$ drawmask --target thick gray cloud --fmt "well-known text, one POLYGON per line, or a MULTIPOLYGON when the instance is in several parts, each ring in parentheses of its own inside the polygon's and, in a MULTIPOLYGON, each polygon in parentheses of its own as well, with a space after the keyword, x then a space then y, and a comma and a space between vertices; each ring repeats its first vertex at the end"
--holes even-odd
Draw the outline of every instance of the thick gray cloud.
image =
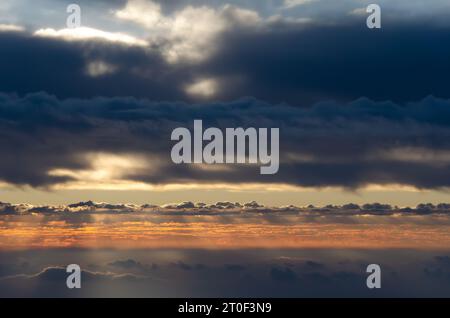
POLYGON ((362 97, 378 100, 391 100, 400 102, 416 100, 432 94, 441 97, 448 97, 448 80, 447 76, 450 66, 446 57, 450 52, 449 40, 450 34, 448 28, 436 28, 420 23, 412 23, 400 26, 393 23, 378 31, 368 30, 361 20, 361 24, 343 23, 331 26, 311 25, 297 28, 281 22, 278 28, 255 32, 245 30, 239 33, 226 34, 217 55, 204 68, 204 72, 226 76, 241 76, 244 80, 234 87, 226 87, 233 93, 225 96, 236 96, 249 95, 269 101, 284 101, 299 105, 306 105, 326 99, 347 101, 362 97))
POLYGON ((72 42, 33 37, 25 33, 0 33, 0 46, 2 53, 0 83, 3 92, 13 92, 21 94, 40 91, 46 91, 61 97, 76 97, 85 98, 95 96, 124 96, 145 97, 157 100, 173 100, 182 99, 185 95, 181 86, 191 78, 190 71, 180 66, 170 68, 156 50, 146 50, 134 47, 116 45, 100 41, 72 42), (117 69, 114 73, 96 77, 90 76, 88 70, 89 63, 99 61, 112 65, 117 69))
POLYGON ((3 151, 0 160, 0 179, 11 184, 44 187, 73 181, 73 176, 49 174, 54 169, 68 169, 75 171, 91 168, 92 162, 82 156, 88 153, 132 154, 144 156, 153 169, 142 168, 129 171, 124 179, 153 184, 182 183, 246 182, 279 183, 311 187, 334 186, 356 188, 370 184, 400 184, 431 189, 448 188, 450 178, 448 166, 450 109, 448 85, 450 29, 445 25, 438 27, 426 19, 408 20, 400 23, 388 17, 382 30, 367 30, 361 17, 352 17, 331 25, 319 21, 314 23, 295 23, 284 18, 264 23, 258 27, 238 24, 218 36, 213 54, 203 61, 170 63, 164 57, 164 43, 144 48, 114 44, 98 41, 70 42, 32 36, 25 32, 0 33, 0 70, 0 87, 3 92, 19 95, 0 95, 0 146, 3 151), (281 168, 276 176, 261 176, 257 168, 246 166, 231 166, 226 170, 205 171, 194 166, 175 166, 170 161, 170 132, 174 127, 191 126, 194 119, 203 119, 205 125, 220 127, 281 127, 281 168), (199 104, 192 104, 195 99, 185 88, 201 79, 217 79, 217 92, 199 104), (115 71, 89 75, 89 63, 110 65, 115 71))
POLYGON ((164 41, 147 47, 133 47, 102 43, 96 40, 81 42, 72 42, 31 36, 24 32, 0 33, 0 48, 2 52, 0 82, 3 91, 23 94, 42 90, 60 97, 127 96, 144 97, 154 100, 196 100, 195 96, 186 93, 186 87, 201 79, 215 79, 219 84, 214 95, 207 97, 211 100, 233 100, 247 95, 274 103, 287 102, 297 106, 309 106, 313 103, 326 100, 350 101, 360 97, 365 97, 375 100, 390 100, 401 102, 421 99, 429 95, 445 98, 450 98, 448 90, 450 63, 447 57, 450 53, 450 27, 443 25, 437 26, 425 19, 412 20, 400 23, 388 18, 381 31, 366 29, 364 17, 347 17, 330 25, 323 21, 305 24, 282 19, 265 23, 261 26, 244 26, 239 24, 220 34, 209 45, 215 53, 199 63, 182 62, 168 63, 164 57, 167 47, 164 41), (116 71, 100 76, 90 76, 86 70, 89 64, 98 61, 111 65, 116 71))
POLYGON ((320 103, 308 109, 281 104, 275 105, 248 98, 226 103, 189 104, 178 102, 154 102, 132 98, 116 98, 72 99, 60 100, 44 92, 21 97, 0 94, 0 146, 3 151, 0 160, 0 179, 11 184, 43 187, 73 181, 74 175, 49 175, 53 169, 68 169, 74 171, 92 168, 93 160, 84 156, 89 153, 142 156, 149 167, 138 167, 134 170, 127 170, 122 179, 157 184, 193 182, 198 183, 224 182, 229 183, 246 182, 279 183, 303 186, 339 186, 355 188, 369 184, 401 184, 424 188, 447 188, 450 180, 448 161, 450 146, 450 101, 431 97, 415 103, 397 104, 390 102, 377 103, 366 99, 360 99, 348 104, 320 103), (243 165, 228 165, 226 170, 205 171, 194 165, 174 165, 169 156, 174 143, 170 141, 171 131, 177 127, 192 127, 194 119, 202 119, 204 128, 209 127, 280 127, 280 172, 269 176, 260 175, 258 167, 243 165))

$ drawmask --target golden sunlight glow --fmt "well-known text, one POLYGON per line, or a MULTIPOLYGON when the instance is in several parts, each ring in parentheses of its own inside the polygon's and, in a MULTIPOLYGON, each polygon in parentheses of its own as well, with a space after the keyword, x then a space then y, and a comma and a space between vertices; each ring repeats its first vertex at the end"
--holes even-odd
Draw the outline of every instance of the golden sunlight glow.
POLYGON ((423 226, 419 224, 397 223, 375 223, 365 222, 363 218, 353 224, 297 222, 289 225, 268 223, 261 219, 223 223, 211 216, 180 218, 179 222, 171 218, 165 219, 163 215, 156 222, 137 216, 129 219, 108 215, 94 215, 91 222, 73 224, 65 221, 45 221, 43 216, 9 217, 8 222, 0 221, 0 250, 28 248, 58 248, 62 247, 105 248, 207 248, 213 249, 258 248, 421 248, 446 248, 450 243, 450 225, 423 226))
POLYGON ((201 98, 208 98, 212 97, 217 93, 219 88, 219 84, 217 80, 213 79, 202 79, 186 86, 186 92, 190 95, 201 98))
POLYGON ((122 178, 128 173, 142 169, 149 171, 150 168, 148 160, 135 155, 119 155, 100 153, 93 153, 86 155, 84 159, 90 162, 91 168, 84 170, 56 169, 49 171, 49 175, 54 176, 63 176, 72 178, 76 181, 61 185, 56 185, 54 189, 85 189, 132 190, 130 189, 141 190, 150 189, 147 184, 127 180, 122 178))
POLYGON ((123 33, 113 33, 87 27, 80 27, 76 28, 71 28, 56 30, 51 28, 39 29, 33 34, 40 37, 59 38, 68 41, 98 40, 102 40, 110 42, 132 46, 146 46, 149 44, 145 41, 123 33))

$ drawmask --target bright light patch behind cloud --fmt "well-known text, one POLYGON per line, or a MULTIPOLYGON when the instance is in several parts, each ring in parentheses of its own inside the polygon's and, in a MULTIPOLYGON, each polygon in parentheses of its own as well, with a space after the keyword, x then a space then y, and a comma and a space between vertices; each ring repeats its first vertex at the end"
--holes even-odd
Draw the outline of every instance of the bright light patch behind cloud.
POLYGON ((143 26, 149 33, 149 35, 154 43, 163 43, 165 48, 164 54, 168 62, 175 63, 187 61, 192 62, 201 62, 213 53, 218 36, 236 24, 246 26, 252 26, 258 24, 261 20, 258 13, 255 11, 243 9, 235 6, 225 5, 218 9, 203 6, 195 7, 190 5, 170 15, 163 15, 160 5, 151 1, 135 0, 130 0, 123 9, 116 11, 115 16, 120 19, 132 22, 143 26))
POLYGON ((113 33, 91 28, 87 27, 81 27, 79 28, 68 29, 64 29, 56 30, 51 28, 41 29, 37 30, 34 34, 36 36, 54 38, 60 38, 67 41, 99 40, 102 40, 110 42, 132 46, 146 46, 149 44, 145 41, 123 33, 113 33))
POLYGON ((117 71, 117 67, 111 64, 107 63, 103 61, 93 61, 87 64, 86 70, 87 74, 92 77, 97 77, 112 74, 117 71))
POLYGON ((186 87, 186 92, 190 95, 196 97, 204 98, 208 98, 213 96, 217 93, 219 86, 217 80, 213 79, 202 79, 198 81, 191 84, 186 87))
POLYGON ((123 177, 128 173, 142 169, 146 171, 150 169, 149 164, 149 160, 137 156, 129 155, 120 155, 100 153, 93 153, 85 156, 85 160, 91 163, 89 169, 78 170, 62 169, 56 169, 49 171, 49 175, 56 176, 70 177, 74 180, 67 184, 58 186, 55 188, 86 189, 120 189, 124 190, 137 189, 146 189, 149 187, 140 183, 127 180, 123 177))

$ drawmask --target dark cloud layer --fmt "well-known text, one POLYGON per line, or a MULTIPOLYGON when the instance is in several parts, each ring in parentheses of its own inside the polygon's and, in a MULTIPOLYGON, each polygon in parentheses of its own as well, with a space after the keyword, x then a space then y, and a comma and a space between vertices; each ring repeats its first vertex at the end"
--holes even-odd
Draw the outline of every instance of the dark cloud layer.
POLYGON ((168 63, 164 56, 164 43, 144 48, 113 44, 100 41, 70 42, 33 36, 25 32, 0 33, 0 91, 13 95, 0 95, 0 179, 11 184, 44 187, 72 181, 73 176, 49 174, 53 169, 88 170, 93 162, 82 156, 88 153, 100 153, 142 155, 152 168, 129 170, 124 179, 154 184, 181 183, 247 182, 278 183, 311 187, 334 186, 356 188, 369 184, 400 184, 431 189, 448 188, 450 179, 449 170, 450 103, 449 84, 450 29, 445 25, 439 28, 423 20, 398 23, 389 18, 381 30, 368 30, 358 17, 330 25, 319 23, 299 23, 281 19, 256 27, 237 24, 210 44, 216 46, 215 54, 200 63, 168 63), (273 176, 261 176, 254 166, 229 166, 227 170, 205 171, 194 166, 175 166, 170 161, 170 132, 175 127, 191 126, 194 119, 203 119, 204 125, 219 127, 279 127, 281 131, 281 165, 279 173, 273 176), (186 93, 186 86, 204 78, 218 79, 218 93, 210 99, 228 102, 205 101, 201 104, 192 104, 194 98, 186 93), (87 72, 88 64, 100 61, 114 66, 114 72, 91 77, 87 72))
POLYGON ((212 74, 241 75, 245 80, 231 90, 234 96, 251 95, 268 101, 284 101, 301 105, 305 105, 326 99, 347 101, 364 96, 376 100, 391 100, 399 102, 416 100, 432 94, 441 97, 449 97, 448 85, 449 81, 447 75, 450 69, 450 64, 447 58, 450 52, 450 29, 435 29, 426 25, 414 24, 398 26, 394 24, 385 25, 381 31, 368 30, 362 20, 360 25, 346 25, 293 27, 281 24, 277 28, 256 32, 244 32, 228 34, 218 55, 209 62, 204 70, 212 74))
POLYGON ((0 179, 11 184, 43 187, 73 181, 74 175, 49 175, 53 169, 92 169, 92 159, 84 156, 89 153, 105 153, 117 155, 140 155, 149 166, 127 170, 122 179, 157 184, 195 182, 199 183, 222 182, 233 183, 246 182, 279 183, 303 186, 339 186, 355 188, 369 184, 401 184, 424 188, 447 188, 450 184, 448 159, 450 148, 450 101, 431 97, 415 103, 397 104, 390 102, 377 103, 367 99, 360 99, 348 104, 320 103, 308 109, 281 104, 271 104, 248 98, 226 103, 191 104, 168 102, 154 102, 132 98, 117 98, 71 99, 61 100, 45 93, 24 96, 0 95, 0 147, 3 151, 0 160, 0 179), (203 127, 269 127, 280 127, 280 172, 274 175, 260 175, 257 166, 228 165, 226 170, 204 170, 195 165, 174 165, 170 157, 170 150, 174 143, 170 141, 171 131, 177 127, 192 127, 194 119, 203 119, 203 127))
POLYGON ((39 91, 46 91, 60 97, 75 97, 86 98, 96 96, 123 96, 146 97, 155 100, 176 100, 185 97, 180 86, 180 79, 189 80, 189 72, 180 68, 169 69, 162 57, 157 52, 103 42, 88 41, 84 42, 67 42, 59 40, 32 37, 24 33, 0 34, 0 47, 3 55, 0 61, 0 86, 3 92, 13 92, 21 94, 39 91), (89 62, 101 61, 116 66, 117 72, 98 77, 90 77, 87 71, 89 62))
POLYGON ((450 69, 450 29, 444 26, 439 28, 425 21, 396 23, 391 20, 385 23, 382 30, 368 30, 364 20, 350 18, 332 25, 295 23, 281 19, 277 22, 267 23, 262 27, 235 26, 212 43, 217 52, 201 63, 167 63, 163 56, 165 48, 164 43, 145 48, 123 46, 96 41, 74 42, 34 37, 23 33, 0 33, 0 48, 2 55, 0 62, 0 86, 3 91, 23 94, 43 90, 60 97, 127 96, 144 97, 154 100, 192 100, 192 96, 186 94, 185 87, 200 78, 217 78, 221 86, 213 99, 231 100, 250 95, 273 103, 284 102, 302 106, 327 99, 350 101, 360 97, 367 97, 374 100, 412 101, 431 95, 449 99, 449 80, 447 75, 450 69), (116 72, 97 77, 89 77, 85 67, 92 61, 103 61, 116 67, 116 72))

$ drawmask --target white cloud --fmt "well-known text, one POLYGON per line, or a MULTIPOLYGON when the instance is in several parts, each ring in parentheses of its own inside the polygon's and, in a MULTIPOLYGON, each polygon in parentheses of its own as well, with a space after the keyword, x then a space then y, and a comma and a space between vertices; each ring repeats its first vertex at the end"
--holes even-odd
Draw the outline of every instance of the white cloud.
POLYGON ((25 30, 25 28, 24 27, 12 24, 0 24, 0 32, 21 32, 25 30))
POLYGON ((216 9, 205 6, 196 7, 192 6, 188 6, 170 15, 163 15, 160 5, 150 1, 136 0, 129 0, 124 8, 115 13, 116 17, 120 19, 133 22, 142 26, 148 31, 150 36, 154 42, 165 44, 164 54, 168 62, 173 63, 184 61, 195 62, 199 62, 205 59, 213 53, 215 49, 215 42, 218 36, 235 25, 248 26, 253 26, 258 24, 261 20, 257 12, 243 9, 229 5, 216 9))
POLYGON ((37 30, 34 34, 36 36, 54 38, 60 38, 64 40, 71 41, 96 40, 94 39, 102 40, 110 42, 132 46, 147 46, 148 44, 146 41, 123 33, 113 33, 91 28, 87 27, 81 27, 77 28, 69 28, 57 30, 51 28, 41 29, 37 30))
POLYGON ((243 9, 235 6, 229 5, 225 5, 221 11, 221 16, 228 21, 228 24, 237 24, 242 26, 245 25, 249 26, 253 26, 257 25, 262 22, 262 18, 259 16, 258 12, 246 9, 243 9))
MULTIPOLYGON (((114 12, 117 18, 140 25, 147 31, 151 42, 162 48, 164 56, 169 63, 188 62, 193 63, 202 62, 213 54, 218 47, 217 42, 221 34, 235 28, 256 28, 282 20, 289 23, 300 23, 311 22, 307 18, 296 19, 279 16, 278 18, 271 17, 264 19, 255 11, 228 4, 218 8, 214 8, 206 6, 195 6, 189 5, 171 14, 164 15, 161 5, 152 1, 138 0, 128 0, 127 4, 120 10, 114 12)), ((318 0, 286 0, 285 6, 291 7, 318 0)))
POLYGON ((166 52, 166 56, 170 62, 176 62, 180 60, 201 61, 214 51, 214 41, 217 35, 224 31, 227 26, 225 20, 219 17, 216 11, 206 7, 196 8, 188 6, 177 14, 172 21, 169 33, 171 42, 170 48, 166 52))

